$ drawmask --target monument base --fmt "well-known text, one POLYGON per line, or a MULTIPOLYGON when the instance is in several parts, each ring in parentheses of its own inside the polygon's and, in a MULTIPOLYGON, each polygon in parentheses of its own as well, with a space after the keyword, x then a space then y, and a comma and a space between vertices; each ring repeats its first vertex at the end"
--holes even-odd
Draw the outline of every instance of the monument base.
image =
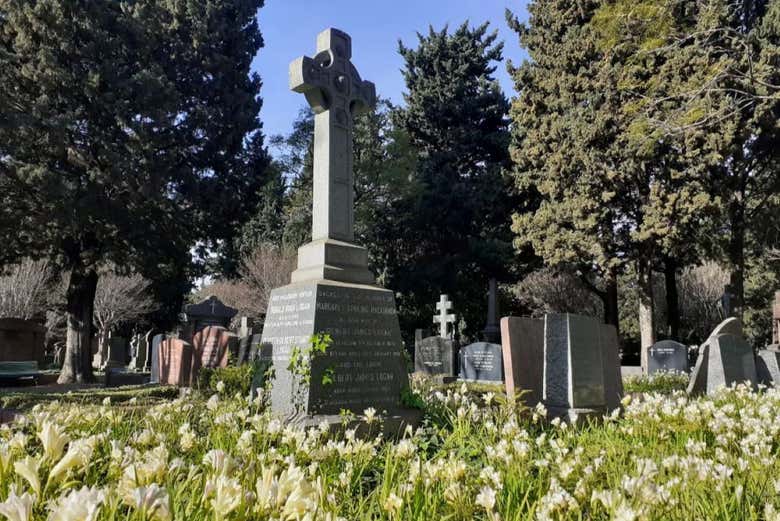
POLYGON ((576 426, 581 425, 588 420, 600 420, 603 416, 612 413, 607 407, 587 408, 573 408, 550 406, 546 407, 548 420, 558 418, 576 426))
POLYGON ((409 409, 401 409, 392 415, 378 415, 376 419, 370 423, 366 422, 364 418, 358 418, 347 421, 340 415, 312 415, 299 417, 288 423, 306 429, 318 427, 324 423, 328 425, 329 432, 342 434, 348 430, 355 430, 356 437, 364 439, 372 438, 380 434, 386 438, 398 438, 402 437, 406 428, 416 429, 422 420, 423 414, 422 410, 407 408, 409 409))
POLYGON ((315 280, 323 280, 366 285, 372 285, 376 280, 368 268, 368 256, 366 248, 353 244, 329 239, 320 239, 300 247, 298 251, 298 268, 291 274, 291 283, 298 283, 315 280))
POLYGON ((393 292, 373 286, 320 280, 295 283, 272 290, 261 340, 262 352, 269 356, 273 374, 270 397, 272 413, 294 423, 318 423, 315 418, 332 416, 340 418, 342 411, 348 411, 360 417, 367 408, 373 408, 378 416, 389 417, 400 415, 404 408, 401 404, 401 392, 408 387, 408 376, 402 352, 403 348, 393 292), (324 352, 309 353, 312 336, 325 333, 333 339, 324 352))

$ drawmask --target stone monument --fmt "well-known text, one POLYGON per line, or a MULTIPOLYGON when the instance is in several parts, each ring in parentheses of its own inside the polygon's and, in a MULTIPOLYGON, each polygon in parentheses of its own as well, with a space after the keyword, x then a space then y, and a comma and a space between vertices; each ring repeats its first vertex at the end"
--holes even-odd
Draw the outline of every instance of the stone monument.
POLYGON ((773 345, 780 346, 780 291, 775 293, 775 299, 773 307, 773 318, 772 322, 773 326, 773 345))
POLYGON ((648 374, 653 374, 660 371, 665 371, 681 373, 688 373, 688 350, 687 346, 672 340, 662 340, 652 345, 649 350, 648 357, 648 374))
POLYGON ((522 399, 525 404, 532 407, 541 401, 544 358, 544 320, 524 317, 505 317, 500 320, 504 371, 507 396, 513 399, 518 392, 523 392, 522 399))
POLYGON ((618 407, 623 393, 617 343, 617 335, 614 327, 600 324, 594 318, 568 314, 547 314, 545 318, 543 382, 543 402, 552 416, 569 417, 605 413, 618 407))
POLYGON ((755 387, 758 380, 756 361, 752 347, 744 340, 741 323, 737 318, 732 317, 725 320, 715 328, 705 343, 700 346, 698 357, 687 388, 687 393, 692 395, 713 393, 722 387, 744 382, 748 382, 755 387))
POLYGON ((433 322, 439 324, 440 330, 439 336, 443 338, 454 338, 454 324, 456 320, 456 315, 449 312, 452 310, 453 304, 449 299, 448 295, 442 294, 439 301, 435 306, 439 313, 433 317, 433 322), (449 324, 453 324, 453 329, 452 333, 449 332, 449 324))
POLYGON ((185 330, 182 337, 189 342, 199 330, 209 326, 220 326, 226 328, 229 326, 232 319, 238 312, 237 310, 224 304, 216 296, 210 296, 199 303, 186 305, 184 311, 185 330))
POLYGON ((352 46, 350 37, 342 31, 328 28, 317 36, 317 55, 297 59, 290 65, 290 88, 304 95, 315 113, 312 241, 299 249, 297 269, 291 275, 291 284, 272 291, 262 334, 262 351, 271 350, 274 379, 271 386, 271 411, 296 423, 315 424, 321 421, 340 423, 339 413, 345 409, 359 414, 371 406, 386 418, 388 428, 398 428, 402 420, 401 391, 408 386, 408 375, 402 355, 403 348, 393 292, 376 286, 374 277, 368 268, 367 250, 354 243, 352 148, 353 116, 375 104, 375 89, 372 83, 362 80, 351 62, 352 46), (291 369, 291 354, 308 352, 313 335, 328 334, 333 340, 324 353, 305 358, 303 368, 291 369))
POLYGON ((436 336, 432 336, 426 335, 424 330, 417 329, 415 333, 415 372, 429 376, 445 379, 453 378, 455 374, 455 355, 456 349, 452 339, 436 336))
POLYGON ((501 331, 498 320, 498 308, 497 285, 496 279, 490 279, 489 283, 488 306, 487 319, 485 328, 483 331, 484 341, 491 343, 497 343, 501 341, 501 331))

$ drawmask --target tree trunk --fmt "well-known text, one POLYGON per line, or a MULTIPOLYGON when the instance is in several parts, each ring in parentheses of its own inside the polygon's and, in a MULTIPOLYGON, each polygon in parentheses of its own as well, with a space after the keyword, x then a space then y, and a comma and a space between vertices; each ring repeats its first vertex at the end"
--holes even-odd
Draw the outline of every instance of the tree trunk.
POLYGON ((666 308, 667 322, 669 330, 669 337, 675 340, 679 340, 680 328, 680 320, 679 301, 677 285, 677 260, 671 257, 666 257, 664 266, 665 272, 666 308))
POLYGON ((618 304, 618 287, 617 276, 614 274, 608 274, 605 278, 605 287, 604 298, 602 299, 604 307, 604 320, 606 324, 614 326, 618 334, 618 338, 620 338, 620 332, 618 304))
POLYGON ((643 259, 638 262, 639 314, 639 325, 641 341, 641 365, 645 373, 647 371, 648 363, 648 355, 649 349, 655 342, 654 304, 653 291, 652 262, 648 259, 643 259))
POLYGON ((744 284, 745 262, 744 252, 745 244, 745 229, 744 208, 739 203, 733 203, 730 210, 731 237, 730 235, 728 250, 731 269, 730 278, 730 289, 733 295, 733 299, 731 303, 731 316, 735 317, 742 321, 744 308, 744 284))
POLYGON ((91 364, 91 339, 93 312, 98 276, 95 270, 78 265, 71 270, 66 298, 67 330, 65 357, 58 383, 90 382, 94 380, 91 364))

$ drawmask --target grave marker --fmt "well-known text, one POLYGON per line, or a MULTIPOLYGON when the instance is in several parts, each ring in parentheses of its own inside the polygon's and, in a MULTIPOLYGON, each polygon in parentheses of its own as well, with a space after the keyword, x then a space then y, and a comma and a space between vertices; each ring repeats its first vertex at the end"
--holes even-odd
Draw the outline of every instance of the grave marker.
POLYGON ((543 388, 544 342, 544 320, 521 317, 503 317, 501 321, 502 352, 507 396, 514 397, 517 392, 525 391, 522 398, 527 405, 534 406, 541 401, 543 388))
POLYGON ((491 383, 502 382, 504 381, 502 346, 501 345, 484 342, 478 342, 467 345, 460 350, 460 379, 468 381, 491 382, 491 383))
POLYGON ((672 340, 664 340, 655 343, 649 350, 648 369, 648 374, 653 374, 660 371, 668 371, 688 373, 688 350, 687 346, 672 340))
POLYGON ((448 295, 442 294, 439 301, 436 305, 436 309, 440 312, 433 317, 433 322, 439 324, 440 328, 439 336, 443 338, 452 338, 454 335, 454 326, 452 336, 449 332, 449 324, 454 324, 456 320, 456 315, 449 312, 452 308, 453 304, 449 299, 448 295))
POLYGON ((401 421, 401 390, 408 386, 408 378, 402 355, 402 343, 393 292, 374 286, 374 275, 368 270, 367 249, 354 244, 354 205, 352 159, 353 115, 375 103, 374 84, 362 80, 351 62, 352 47, 349 35, 335 29, 328 29, 317 36, 317 54, 312 58, 302 57, 292 63, 290 69, 290 88, 305 95, 315 114, 312 241, 298 250, 298 267, 291 277, 291 284, 272 291, 262 335, 262 354, 270 349, 275 377, 271 390, 271 411, 299 423, 340 422, 339 412, 347 410, 360 414, 368 407, 388 411, 387 424, 398 427, 401 421), (307 350, 311 337, 321 333, 328 333, 333 341, 324 354, 316 355, 307 364, 308 384, 289 366, 293 349, 307 350))

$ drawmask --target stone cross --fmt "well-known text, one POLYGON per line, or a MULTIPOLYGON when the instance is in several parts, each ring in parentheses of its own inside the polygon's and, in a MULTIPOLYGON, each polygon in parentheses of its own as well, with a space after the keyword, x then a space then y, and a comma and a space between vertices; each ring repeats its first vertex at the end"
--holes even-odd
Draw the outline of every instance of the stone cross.
POLYGON ((497 283, 496 279, 490 279, 489 285, 487 321, 483 333, 486 341, 497 343, 500 339, 500 329, 497 314, 498 316, 497 287, 497 283))
POLYGON ((440 337, 449 338, 448 329, 448 324, 454 324, 456 319, 456 315, 449 312, 453 305, 451 301, 449 301, 448 295, 442 294, 439 302, 435 305, 440 314, 433 316, 433 321, 440 324, 440 337))
POLYGON ((352 52, 351 39, 345 32, 330 27, 317 36, 317 54, 312 57, 301 57, 291 63, 289 74, 290 89, 296 92, 303 93, 315 113, 313 212, 312 241, 331 239, 350 243, 354 241, 354 204, 352 136, 353 116, 375 104, 376 98, 374 83, 363 81, 351 61, 352 52))

